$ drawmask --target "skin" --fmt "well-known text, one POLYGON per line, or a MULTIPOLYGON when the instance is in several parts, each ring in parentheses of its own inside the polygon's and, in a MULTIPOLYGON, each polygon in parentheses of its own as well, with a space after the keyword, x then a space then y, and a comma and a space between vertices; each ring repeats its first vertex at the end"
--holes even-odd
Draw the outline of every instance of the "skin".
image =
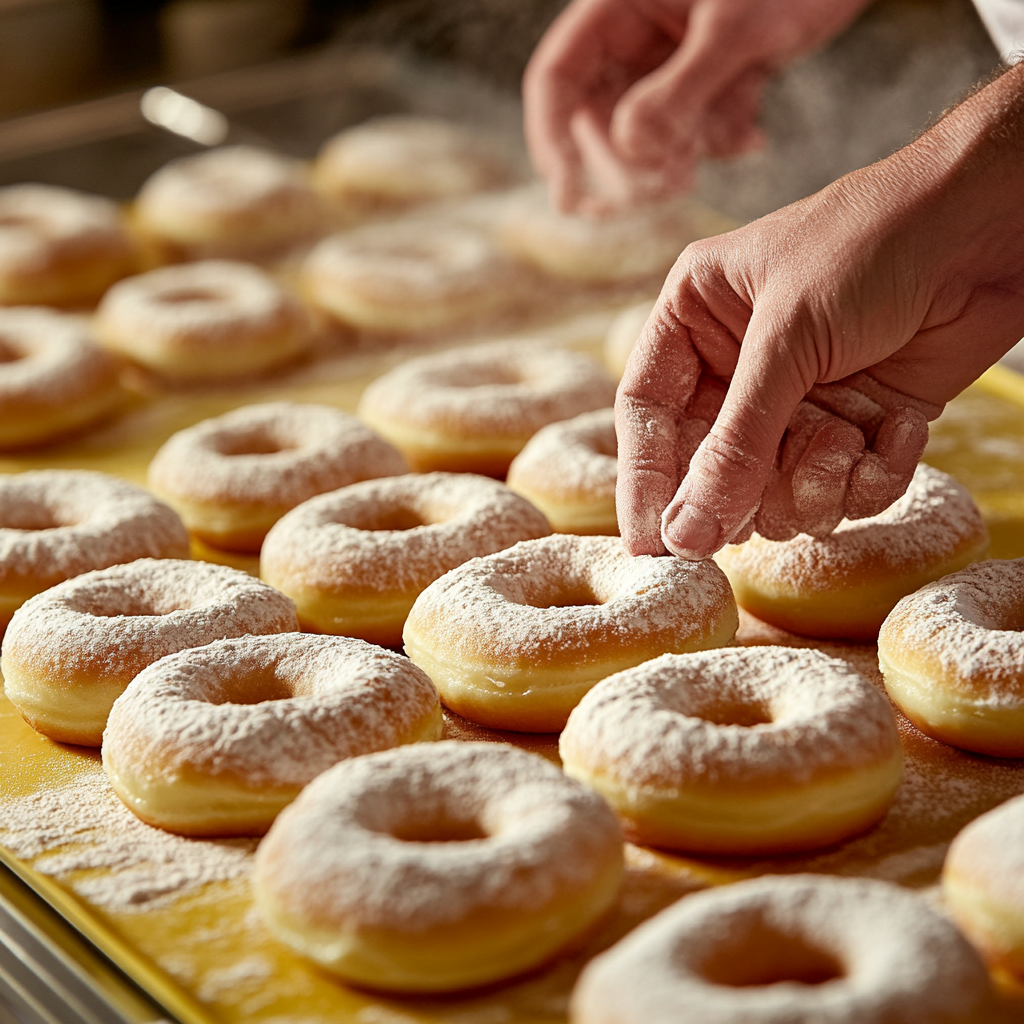
POLYGON ((821 45, 846 27, 867 4, 869 0, 573 0, 548 30, 531 59, 523 81, 527 139, 536 168, 549 181, 554 204, 564 211, 599 212, 688 190, 697 163, 704 156, 729 156, 764 144, 756 119, 765 82, 786 62, 821 45))
POLYGON ((960 105, 913 143, 883 161, 849 174, 820 192, 733 232, 693 244, 679 257, 629 362, 615 403, 619 448, 618 515, 624 540, 630 552, 702 558, 756 530, 771 539, 786 539, 799 531, 825 536, 844 515, 855 518, 879 512, 903 493, 927 439, 927 422, 1024 335, 1024 66, 1019 64, 960 105))

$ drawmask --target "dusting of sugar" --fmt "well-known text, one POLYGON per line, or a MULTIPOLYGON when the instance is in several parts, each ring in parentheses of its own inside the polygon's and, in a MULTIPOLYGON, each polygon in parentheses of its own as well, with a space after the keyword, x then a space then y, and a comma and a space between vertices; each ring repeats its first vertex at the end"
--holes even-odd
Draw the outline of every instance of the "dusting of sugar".
POLYGON ((473 558, 505 549, 521 540, 546 536, 551 532, 546 520, 530 503, 495 480, 470 474, 430 473, 367 481, 310 500, 286 515, 270 531, 261 552, 261 573, 282 587, 322 588, 332 592, 351 591, 416 593, 453 568, 473 558), (407 516, 417 524, 405 529, 388 528, 395 519, 407 516))
POLYGON ((149 467, 149 480, 155 490, 192 501, 223 502, 290 508, 316 495, 367 479, 397 475, 409 471, 403 455, 351 415, 327 406, 281 402, 245 406, 177 432, 159 449, 149 467))
POLYGON ((1017 910, 1024 908, 1024 795, 1008 801, 982 815, 969 824, 955 839, 950 849, 947 870, 972 886, 987 890, 992 901, 1008 908, 1011 903, 1017 910))
POLYGON ((543 426, 612 404, 616 385, 598 363, 588 356, 554 347, 549 342, 539 341, 502 341, 459 349, 408 360, 370 384, 364 393, 358 410, 371 422, 382 417, 419 429, 450 429, 459 433, 518 438, 531 436, 543 426))

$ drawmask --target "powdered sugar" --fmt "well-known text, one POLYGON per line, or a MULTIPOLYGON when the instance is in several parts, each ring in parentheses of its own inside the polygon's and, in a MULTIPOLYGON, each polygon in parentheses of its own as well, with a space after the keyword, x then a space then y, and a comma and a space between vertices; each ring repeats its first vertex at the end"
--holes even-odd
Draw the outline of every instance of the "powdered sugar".
POLYGON ((1009 800, 971 822, 955 839, 950 850, 947 865, 947 872, 967 887, 985 890, 991 903, 1009 909, 1011 904, 1024 909, 1024 796, 1009 800))

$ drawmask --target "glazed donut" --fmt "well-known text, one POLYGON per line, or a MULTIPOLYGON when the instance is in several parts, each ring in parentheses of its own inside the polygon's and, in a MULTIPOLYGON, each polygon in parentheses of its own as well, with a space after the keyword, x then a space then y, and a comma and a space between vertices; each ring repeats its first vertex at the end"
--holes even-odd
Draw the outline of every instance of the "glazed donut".
POLYGON ((22 184, 0 188, 0 305, 90 306, 115 281, 137 270, 139 254, 123 223, 116 203, 108 199, 44 184, 22 184))
POLYGON ((510 465, 507 478, 508 486, 525 497, 544 513, 555 532, 568 533, 618 535, 615 501, 615 491, 617 475, 617 447, 613 408, 584 413, 572 419, 544 427, 534 435, 510 465))
POLYGON ((929 582, 986 556, 989 539, 982 515, 965 488, 944 473, 922 464, 918 467, 906 493, 885 511, 869 518, 842 521, 831 536, 820 540, 804 534, 785 542, 768 541, 756 534, 744 544, 727 546, 715 556, 731 582, 738 604, 761 620, 794 633, 814 637, 872 640, 899 599, 929 582))
POLYGON ((270 531, 261 553, 261 577, 295 601, 303 629, 319 632, 345 634, 393 647, 401 643, 403 625, 416 598, 431 582, 470 559, 502 550, 520 541, 550 534, 546 518, 529 503, 496 481, 475 475, 433 473, 366 481, 312 499, 290 512, 270 531))
POLYGON ((623 840, 613 814, 597 794, 566 778, 556 766, 514 747, 491 743, 445 742, 426 748, 408 747, 342 762, 314 781, 278 819, 257 851, 254 879, 255 898, 272 933, 298 952, 353 984, 394 992, 442 992, 472 987, 511 977, 547 961, 593 925, 614 902, 623 874, 623 840))
POLYGON ((612 404, 616 386, 596 362, 584 354, 566 351, 539 340, 491 343, 410 359, 371 383, 363 394, 358 411, 361 418, 402 451, 415 471, 446 470, 504 477, 513 458, 542 426, 612 404))
POLYGON ((158 451, 149 467, 149 487, 180 514, 188 529, 201 540, 221 549, 258 552, 269 528, 288 511, 313 496, 363 480, 408 472, 402 454, 350 415, 323 405, 280 402, 243 407, 175 433, 158 451))
POLYGON ((1024 797, 1016 797, 976 818, 957 835, 948 852, 943 870, 942 885, 946 906, 960 928, 987 961, 1019 977, 1024 975, 1024 797))
POLYGON ((978 563, 935 582, 902 599, 884 622, 878 638, 879 664, 889 696, 912 722, 926 734, 954 746, 998 757, 1024 758, 1024 558, 1013 561, 994 560, 978 563))
POLYGON ((604 343, 604 356, 607 367, 616 379, 621 378, 633 349, 652 311, 657 300, 645 300, 628 307, 621 311, 610 324, 604 343))
POLYGON ((186 558, 189 552, 188 534, 176 513, 142 488, 103 473, 78 470, 43 470, 14 474, 0 474, 0 633, 16 610, 33 595, 83 573, 142 558, 186 558))
POLYGON ((501 184, 509 175, 509 170, 496 156, 485 140, 456 124, 437 118, 403 115, 382 117, 348 128, 329 139, 322 148, 313 169, 313 182, 320 192, 343 207, 358 211, 400 206, 464 195, 501 184))
POLYGON ((118 362, 92 341, 85 320, 42 308, 0 309, 0 450, 44 442, 84 427, 114 411, 124 399, 118 362))
POLYGON ((499 229, 499 239, 510 254, 554 276, 585 282, 612 282, 664 276, 687 244, 701 235, 692 218, 690 201, 675 199, 601 217, 559 213, 551 207, 545 187, 529 187, 511 199, 499 229))
POLYGON ((984 965, 956 928, 916 894, 891 883, 869 879, 815 875, 764 876, 689 895, 647 921, 585 967, 571 997, 571 1024, 678 1024, 681 1020, 712 1024, 983 1024, 994 1019, 995 999, 984 965))
POLYGON ((312 326, 308 312, 264 271, 247 264, 213 260, 161 268, 118 283, 104 297, 97 311, 96 332, 101 344, 166 377, 181 380, 233 377, 257 372, 288 361, 312 342, 312 326))
POLYGON ((57 741, 99 747, 110 708, 132 680, 150 664, 177 651, 227 637, 295 631, 298 627, 294 605, 283 595, 243 572, 204 562, 148 558, 79 575, 29 599, 14 615, 3 639, 1 665, 7 696, 31 727, 57 741))
POLYGON ((115 792, 134 814, 148 823, 186 836, 261 835, 304 786, 340 760, 402 744, 437 740, 443 725, 437 692, 425 675, 403 657, 354 639, 286 633, 221 640, 164 658, 140 673, 114 703, 103 739, 103 766, 115 792))
POLYGON ((337 319, 358 329, 381 332, 417 332, 440 329, 492 313, 512 299, 513 267, 482 229, 454 222, 412 220, 368 225, 322 239, 306 259, 301 270, 302 287, 310 303, 337 319))
POLYGON ((838 843, 873 826, 885 814, 903 775, 903 757, 893 708, 872 683, 846 663, 815 650, 776 647, 749 647, 664 656, 599 682, 574 709, 559 742, 565 772, 604 795, 619 816, 627 835, 636 843, 704 853, 745 855, 786 853, 838 843))
POLYGON ((413 605, 404 630, 405 652, 432 677, 446 705, 469 720, 494 728, 531 732, 559 731, 565 724, 571 711, 594 684, 612 674, 668 652, 679 653, 723 646, 732 639, 739 620, 728 581, 712 561, 692 562, 648 556, 630 557, 618 538, 559 535, 523 542, 501 553, 469 561, 428 586, 413 605))
POLYGON ((194 259, 210 257, 250 257, 264 255, 318 233, 325 212, 301 162, 270 151, 249 146, 229 146, 173 160, 149 177, 142 187, 134 204, 134 218, 141 231, 169 248, 171 256, 194 259))

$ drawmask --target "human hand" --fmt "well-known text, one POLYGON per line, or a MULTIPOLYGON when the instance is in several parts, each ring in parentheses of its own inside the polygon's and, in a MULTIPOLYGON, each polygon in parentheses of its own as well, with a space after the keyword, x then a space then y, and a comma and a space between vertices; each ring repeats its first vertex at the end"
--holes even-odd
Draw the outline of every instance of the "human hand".
POLYGON ((1024 66, 1018 66, 955 110, 916 142, 884 161, 845 177, 821 192, 729 234, 690 245, 674 267, 625 371, 615 406, 619 453, 618 513, 624 541, 631 552, 700 558, 757 530, 770 539, 785 540, 801 531, 824 536, 842 519, 877 514, 904 492, 927 438, 926 422, 1015 343, 1024 329, 1024 66))
POLYGON ((769 77, 786 62, 823 44, 850 22, 869 0, 574 0, 549 28, 528 64, 523 85, 526 136, 536 168, 549 181, 555 206, 564 211, 599 211, 686 191, 700 157, 732 155, 761 144, 763 136, 756 124, 762 89, 769 77))

